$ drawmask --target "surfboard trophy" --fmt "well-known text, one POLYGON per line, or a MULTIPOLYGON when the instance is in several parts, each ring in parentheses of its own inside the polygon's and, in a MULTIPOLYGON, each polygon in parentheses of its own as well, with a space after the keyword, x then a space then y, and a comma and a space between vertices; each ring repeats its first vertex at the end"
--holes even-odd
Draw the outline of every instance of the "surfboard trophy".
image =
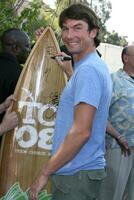
MULTIPOLYGON (((25 190, 30 187, 31 184, 41 169, 44 164, 50 157, 52 144, 52 140, 55 122, 55 117, 58 104, 59 97, 66 83, 66 78, 64 73, 54 59, 50 58, 59 52, 59 48, 58 44, 52 29, 49 27, 47 27, 39 39, 36 43, 29 56, 20 77, 15 90, 15 96, 17 100, 13 106, 13 110, 17 112, 19 116, 19 124, 17 128, 10 132, 4 135, 0 154, 0 196, 3 196, 8 190, 15 182, 19 182, 22 189, 25 190)), ((48 192, 50 189, 50 184, 48 184, 48 192)))

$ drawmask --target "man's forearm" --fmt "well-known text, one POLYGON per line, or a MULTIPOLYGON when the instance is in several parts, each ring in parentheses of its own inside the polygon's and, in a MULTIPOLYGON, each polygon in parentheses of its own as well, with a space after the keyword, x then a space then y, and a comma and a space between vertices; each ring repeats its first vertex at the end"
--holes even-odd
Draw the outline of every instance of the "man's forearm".
POLYGON ((71 130, 65 139, 63 143, 60 147, 56 154, 53 156, 52 157, 42 171, 42 173, 46 176, 48 176, 52 174, 67 163, 68 162, 74 158, 76 154, 77 154, 85 143, 89 138, 89 131, 85 131, 85 133, 76 133, 72 131, 71 130))
POLYGON ((122 136, 120 134, 113 126, 109 121, 107 124, 107 126, 106 130, 109 135, 116 139, 118 139, 118 137, 122 136))

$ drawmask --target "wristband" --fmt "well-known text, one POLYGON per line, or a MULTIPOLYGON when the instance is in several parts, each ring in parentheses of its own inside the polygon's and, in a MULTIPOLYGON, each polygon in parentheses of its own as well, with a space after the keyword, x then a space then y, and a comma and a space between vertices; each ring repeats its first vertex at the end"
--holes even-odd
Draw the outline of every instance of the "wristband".
POLYGON ((116 139, 118 140, 124 137, 122 136, 124 135, 118 135, 116 139))

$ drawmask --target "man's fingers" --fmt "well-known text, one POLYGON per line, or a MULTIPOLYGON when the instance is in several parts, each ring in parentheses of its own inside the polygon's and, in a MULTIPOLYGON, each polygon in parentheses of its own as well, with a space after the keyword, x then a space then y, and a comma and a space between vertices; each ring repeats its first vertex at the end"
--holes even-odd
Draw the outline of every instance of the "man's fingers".
POLYGON ((132 149, 128 148, 127 153, 128 156, 132 155, 131 154, 131 150, 132 149))
POLYGON ((12 106, 10 106, 6 111, 5 115, 7 116, 8 115, 12 112, 12 106))

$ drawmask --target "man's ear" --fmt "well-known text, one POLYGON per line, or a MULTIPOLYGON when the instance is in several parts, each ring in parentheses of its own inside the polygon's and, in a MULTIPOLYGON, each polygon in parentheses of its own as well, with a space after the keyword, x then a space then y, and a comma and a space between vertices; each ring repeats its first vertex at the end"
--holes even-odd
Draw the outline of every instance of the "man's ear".
POLYGON ((123 54, 125 55, 123 55, 123 60, 126 62, 128 62, 128 55, 123 54))
POLYGON ((90 33, 89 33, 91 38, 95 38, 98 32, 98 30, 99 29, 95 28, 91 30, 90 33))
POLYGON ((15 44, 12 44, 12 52, 16 55, 17 55, 19 51, 19 47, 15 44))

